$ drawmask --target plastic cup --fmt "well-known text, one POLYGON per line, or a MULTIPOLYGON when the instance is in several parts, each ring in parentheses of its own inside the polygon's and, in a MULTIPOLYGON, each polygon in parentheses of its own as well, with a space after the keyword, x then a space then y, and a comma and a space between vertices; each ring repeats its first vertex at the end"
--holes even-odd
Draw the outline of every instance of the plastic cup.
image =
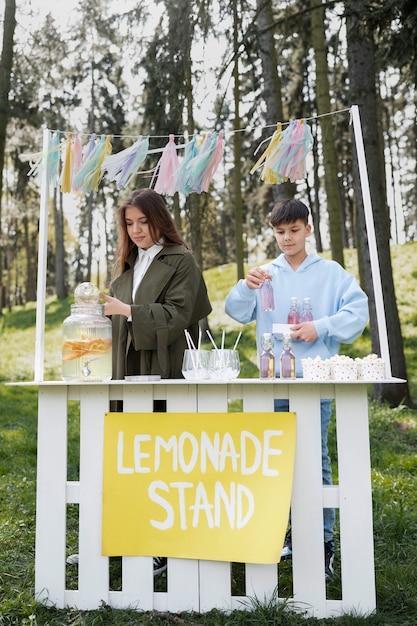
POLYGON ((219 349, 217 350, 211 350, 210 354, 209 369, 210 378, 214 380, 232 380, 238 377, 240 370, 240 361, 238 351, 234 350, 219 349))
POLYGON ((182 372, 185 379, 194 381, 208 379, 209 377, 209 351, 205 350, 191 349, 193 350, 187 349, 184 352, 182 368, 182 372))

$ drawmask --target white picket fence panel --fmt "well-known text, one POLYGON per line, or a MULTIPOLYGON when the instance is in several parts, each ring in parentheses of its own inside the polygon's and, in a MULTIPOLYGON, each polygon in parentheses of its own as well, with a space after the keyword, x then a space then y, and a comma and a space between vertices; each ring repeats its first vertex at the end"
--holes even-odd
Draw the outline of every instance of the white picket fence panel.
POLYGON ((226 412, 230 400, 242 400, 243 411, 273 411, 273 398, 289 398, 290 410, 297 414, 296 456, 291 509, 293 551, 292 565, 294 606, 315 617, 329 617, 353 611, 364 616, 376 609, 368 419, 367 384, 361 381, 356 383, 310 383, 302 381, 263 381, 255 379, 240 379, 230 383, 203 382, 196 384, 175 380, 146 383, 128 383, 117 381, 101 384, 72 384, 61 382, 39 382, 36 549, 35 562, 35 592, 37 600, 59 608, 72 607, 82 610, 96 609, 103 603, 118 608, 136 608, 141 610, 206 612, 214 608, 227 611, 242 607, 242 601, 250 598, 269 599, 278 589, 279 565, 245 564, 245 596, 235 597, 231 590, 231 565, 225 562, 168 559, 167 592, 155 591, 151 557, 122 557, 122 591, 109 591, 109 558, 101 555, 102 488, 104 416, 111 400, 122 400, 124 412, 153 412, 154 400, 165 400, 168 412, 226 412), (323 507, 333 507, 339 510, 340 538, 338 565, 341 569, 341 600, 327 599, 324 574, 323 533, 323 507), (338 459, 338 485, 322 486, 321 469, 320 398, 335 399, 338 459), (67 506, 72 503, 79 504, 78 590, 66 590, 66 530, 67 506), (78 482, 67 481, 67 446, 68 404, 72 399, 80 402, 80 473, 78 482), (360 562, 358 566, 358 546, 360 546, 360 562))

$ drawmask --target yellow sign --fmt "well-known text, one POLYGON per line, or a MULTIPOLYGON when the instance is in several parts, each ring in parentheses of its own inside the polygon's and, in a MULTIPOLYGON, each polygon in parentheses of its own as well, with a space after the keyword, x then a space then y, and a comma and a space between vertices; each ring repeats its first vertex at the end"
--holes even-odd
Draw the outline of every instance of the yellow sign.
POLYGON ((295 413, 115 413, 105 414, 103 506, 103 554, 109 556, 143 555, 259 563, 278 563, 288 523, 293 474, 295 445, 295 413))

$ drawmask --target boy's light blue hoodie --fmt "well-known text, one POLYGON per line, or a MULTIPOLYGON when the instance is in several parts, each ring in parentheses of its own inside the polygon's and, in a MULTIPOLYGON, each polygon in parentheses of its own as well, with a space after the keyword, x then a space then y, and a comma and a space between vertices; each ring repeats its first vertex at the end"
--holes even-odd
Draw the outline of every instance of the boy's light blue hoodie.
MULTIPOLYGON (((286 323, 291 297, 297 297, 300 307, 305 297, 310 297, 313 311, 314 324, 319 338, 314 342, 293 341, 293 349, 296 359, 296 376, 302 376, 301 358, 321 356, 324 360, 338 353, 340 343, 351 343, 362 334, 368 319, 368 302, 367 297, 354 278, 336 262, 323 259, 312 252, 294 272, 283 253, 268 265, 269 271, 272 275, 272 282, 274 293, 275 311, 261 312, 259 298, 260 290, 249 288, 243 278, 232 289, 226 299, 225 311, 230 317, 243 324, 256 320, 257 349, 260 354, 262 333, 272 333, 272 323, 286 323)), ((275 338, 276 372, 279 376, 279 357, 283 343, 275 338)))

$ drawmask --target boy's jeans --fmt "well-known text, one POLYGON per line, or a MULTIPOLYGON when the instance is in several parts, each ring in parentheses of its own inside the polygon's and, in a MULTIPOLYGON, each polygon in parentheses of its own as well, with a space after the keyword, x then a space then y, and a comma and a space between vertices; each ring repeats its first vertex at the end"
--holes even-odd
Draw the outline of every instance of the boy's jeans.
MULTIPOLYGON (((329 485, 333 483, 332 478, 331 461, 328 452, 328 428, 331 415, 332 401, 326 399, 321 401, 321 434, 322 456, 322 478, 323 484, 329 485)), ((324 533, 324 543, 333 539, 333 528, 335 520, 335 509, 325 508, 323 511, 324 533)), ((289 412, 289 401, 281 399, 274 399, 274 412, 289 412)))

